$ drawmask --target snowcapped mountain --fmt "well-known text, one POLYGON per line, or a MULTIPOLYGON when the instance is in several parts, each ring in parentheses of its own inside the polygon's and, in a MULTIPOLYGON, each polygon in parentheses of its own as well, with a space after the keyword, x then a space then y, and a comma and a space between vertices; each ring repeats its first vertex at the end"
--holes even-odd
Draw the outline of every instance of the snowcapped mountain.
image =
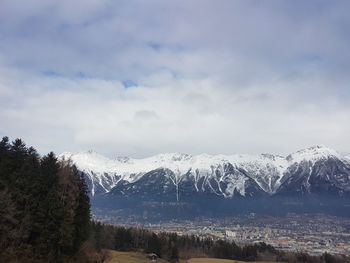
POLYGON ((289 166, 282 180, 282 184, 278 191, 282 193, 297 193, 301 195, 316 193, 324 195, 349 196, 350 190, 350 160, 346 157, 341 155, 335 151, 327 148, 318 146, 309 149, 298 151, 297 153, 287 156, 287 160, 292 160, 292 165, 289 166))
POLYGON ((60 155, 61 158, 70 159, 85 176, 92 196, 106 193, 123 196, 138 196, 144 198, 151 196, 180 200, 185 197, 192 196, 212 195, 225 198, 231 198, 235 196, 247 197, 292 194, 304 195, 318 193, 331 193, 339 196, 350 195, 350 159, 324 146, 316 146, 298 151, 285 157, 270 154, 252 155, 239 154, 233 155, 210 155, 206 154, 192 155, 177 153, 171 153, 161 154, 142 159, 136 159, 125 157, 118 157, 112 160, 92 151, 75 153, 64 153, 60 155))

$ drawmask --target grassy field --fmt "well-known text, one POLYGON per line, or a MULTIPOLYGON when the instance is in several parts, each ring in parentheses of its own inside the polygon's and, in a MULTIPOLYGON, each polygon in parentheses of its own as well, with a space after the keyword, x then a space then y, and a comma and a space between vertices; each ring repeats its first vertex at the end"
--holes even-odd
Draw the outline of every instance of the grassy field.
MULTIPOLYGON (((146 255, 141 253, 135 252, 128 252, 110 251, 110 258, 104 263, 147 263, 152 262, 151 260, 147 259, 146 255)), ((242 261, 230 260, 220 259, 210 258, 191 258, 193 259, 185 260, 180 260, 180 263, 246 263, 242 261)), ((154 262, 162 263, 166 263, 167 261, 160 259, 154 262)), ((257 262, 262 263, 272 263, 270 262, 264 261, 266 262, 261 261, 257 261, 257 262)))
MULTIPOLYGON (((110 251, 110 258, 104 263, 147 263, 152 262, 151 260, 147 259, 146 255, 142 254, 143 253, 131 252, 124 252, 114 251, 110 251)), ((159 259, 155 262, 164 263, 168 262, 167 261, 161 260, 163 259, 159 259)))
POLYGON ((187 259, 187 263, 232 263, 241 262, 239 261, 229 260, 223 259, 207 258, 193 258, 188 260, 187 259))
MULTIPOLYGON (((247 263, 243 261, 231 260, 222 259, 208 258, 193 258, 186 261, 183 261, 183 263, 187 262, 188 263, 247 263)), ((257 261, 255 262, 264 263, 270 263, 272 262, 262 261, 257 261)))

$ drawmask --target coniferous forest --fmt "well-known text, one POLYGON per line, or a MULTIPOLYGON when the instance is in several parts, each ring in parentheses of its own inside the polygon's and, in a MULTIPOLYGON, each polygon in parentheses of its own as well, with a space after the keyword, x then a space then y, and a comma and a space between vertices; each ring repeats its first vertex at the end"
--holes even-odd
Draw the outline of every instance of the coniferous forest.
POLYGON ((67 161, 59 161, 52 152, 41 158, 33 147, 27 147, 23 141, 18 139, 11 143, 5 136, 0 143, 0 262, 60 262, 72 260, 77 254, 83 242, 88 239, 90 219, 90 206, 86 186, 77 169, 67 161))
POLYGON ((67 160, 59 160, 53 152, 41 157, 33 147, 27 147, 23 141, 19 139, 10 142, 7 136, 0 141, 0 262, 58 262, 104 262, 108 257, 108 250, 131 251, 136 251, 144 253, 154 253, 158 256, 170 262, 178 262, 180 258, 185 259, 193 257, 211 257, 249 261, 264 260, 286 262, 348 262, 349 258, 331 255, 326 253, 321 256, 311 256, 305 253, 288 253, 276 250, 272 246, 262 243, 252 245, 240 246, 234 243, 221 240, 203 239, 193 236, 179 236, 174 233, 155 233, 144 229, 117 227, 92 221, 90 215, 90 206, 87 188, 81 173, 67 160))

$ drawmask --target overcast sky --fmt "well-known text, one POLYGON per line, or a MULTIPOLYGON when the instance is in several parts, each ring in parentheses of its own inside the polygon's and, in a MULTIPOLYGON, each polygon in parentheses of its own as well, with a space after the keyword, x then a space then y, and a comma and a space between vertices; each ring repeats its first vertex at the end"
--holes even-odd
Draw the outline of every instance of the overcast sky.
POLYGON ((121 155, 141 157, 164 152, 205 153, 273 153, 286 154, 311 145, 322 144, 344 153, 350 153, 350 1, 258 0, 224 0, 144 1, 60 0, 55 1, 25 0, 0 0, 0 136, 21 137, 30 145, 34 145, 42 154, 52 150, 56 152, 93 149, 110 157, 121 155))

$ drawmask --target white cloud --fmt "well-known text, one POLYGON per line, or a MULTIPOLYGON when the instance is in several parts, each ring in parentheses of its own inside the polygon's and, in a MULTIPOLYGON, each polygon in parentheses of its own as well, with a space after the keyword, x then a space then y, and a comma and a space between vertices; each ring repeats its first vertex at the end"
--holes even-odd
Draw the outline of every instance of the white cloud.
POLYGON ((345 1, 330 2, 244 1, 170 1, 64 1, 28 1, 21 3, 13 1, 3 1, 0 12, 0 116, 2 123, 0 134, 23 138, 29 143, 37 146, 40 151, 72 151, 91 148, 112 156, 117 154, 139 156, 171 151, 194 153, 276 152, 284 154, 309 145, 324 144, 344 152, 349 152, 350 113, 348 84, 350 80, 350 43, 347 31, 350 21, 347 12, 349 4, 345 1), (127 80, 137 83, 137 87, 125 88, 122 83, 127 80))
MULTIPOLYGON (((251 152, 268 151, 285 153, 307 145, 323 143, 344 151, 350 145, 338 138, 346 138, 350 126, 347 120, 350 113, 349 108, 340 109, 321 105, 297 104, 291 109, 290 101, 296 101, 298 94, 290 93, 285 94, 277 93, 285 83, 276 83, 277 87, 244 89, 235 91, 217 86, 209 80, 197 80, 185 79, 169 80, 167 86, 141 87, 125 89, 119 82, 87 79, 73 80, 58 77, 54 78, 42 78, 18 79, 10 85, 13 93, 7 95, 7 100, 2 103, 0 116, 3 124, 1 133, 25 138, 28 142, 34 144, 43 152, 53 149, 58 152, 66 150, 77 150, 93 148, 109 155, 123 155, 144 156, 164 151, 176 151, 194 153, 204 152, 215 153, 251 152), (261 89, 272 91, 261 96, 261 89)), ((1 80, 6 80, 6 76, 1 75, 1 80)))

